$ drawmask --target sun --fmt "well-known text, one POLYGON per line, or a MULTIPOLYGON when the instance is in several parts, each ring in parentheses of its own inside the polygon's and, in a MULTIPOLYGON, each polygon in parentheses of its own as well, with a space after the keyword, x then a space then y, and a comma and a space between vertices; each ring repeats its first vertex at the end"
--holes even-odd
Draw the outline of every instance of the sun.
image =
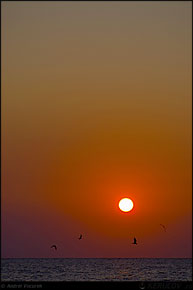
POLYGON ((128 212, 132 210, 134 205, 132 200, 128 198, 124 198, 119 201, 119 206, 120 210, 124 212, 128 212))

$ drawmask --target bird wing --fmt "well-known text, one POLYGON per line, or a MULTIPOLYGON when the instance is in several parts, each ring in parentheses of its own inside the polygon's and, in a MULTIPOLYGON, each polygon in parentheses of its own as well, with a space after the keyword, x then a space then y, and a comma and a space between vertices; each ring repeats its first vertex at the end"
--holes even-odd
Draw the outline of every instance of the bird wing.
POLYGON ((166 231, 166 227, 162 224, 159 225, 162 226, 164 230, 165 231, 166 231))

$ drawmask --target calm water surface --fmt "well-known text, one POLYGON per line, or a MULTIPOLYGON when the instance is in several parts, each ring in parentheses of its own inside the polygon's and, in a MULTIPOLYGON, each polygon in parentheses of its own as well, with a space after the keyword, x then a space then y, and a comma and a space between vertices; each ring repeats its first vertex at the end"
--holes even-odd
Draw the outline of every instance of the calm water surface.
POLYGON ((117 258, 99 258, 95 259, 91 258, 81 258, 77 259, 66 258, 62 259, 58 258, 59 259, 2 259, 1 268, 1 277, 2 281, 192 281, 192 259, 149 259, 141 258, 143 259, 117 258))

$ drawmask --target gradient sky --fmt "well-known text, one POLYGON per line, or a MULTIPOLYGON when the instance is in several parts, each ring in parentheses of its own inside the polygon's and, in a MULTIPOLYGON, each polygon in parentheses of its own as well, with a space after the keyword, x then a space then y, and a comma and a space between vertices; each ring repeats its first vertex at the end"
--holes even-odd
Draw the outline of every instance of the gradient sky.
POLYGON ((191 133, 192 103, 192 6, 191 1, 111 2, 26 2, 3 2, 2 7, 2 193, 2 257, 192 257, 192 137, 191 133), (119 210, 118 203, 121 197, 129 197, 134 201, 135 207, 130 213, 124 213, 119 210), (54 252, 49 246, 54 243, 58 245, 58 251, 54 252), (131 243, 135 235, 139 243, 136 248, 131 243), (160 222, 167 227, 167 233, 159 226, 160 222), (77 238, 81 232, 84 236, 80 242, 77 238))

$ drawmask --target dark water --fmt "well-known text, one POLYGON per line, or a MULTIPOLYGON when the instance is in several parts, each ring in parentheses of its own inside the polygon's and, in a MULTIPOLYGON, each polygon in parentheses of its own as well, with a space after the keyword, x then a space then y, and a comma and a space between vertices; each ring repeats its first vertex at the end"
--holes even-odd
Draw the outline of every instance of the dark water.
POLYGON ((2 259, 1 270, 1 277, 2 281, 192 281, 192 259, 149 259, 141 258, 143 259, 117 258, 96 258, 98 259, 91 258, 67 259, 2 259))

